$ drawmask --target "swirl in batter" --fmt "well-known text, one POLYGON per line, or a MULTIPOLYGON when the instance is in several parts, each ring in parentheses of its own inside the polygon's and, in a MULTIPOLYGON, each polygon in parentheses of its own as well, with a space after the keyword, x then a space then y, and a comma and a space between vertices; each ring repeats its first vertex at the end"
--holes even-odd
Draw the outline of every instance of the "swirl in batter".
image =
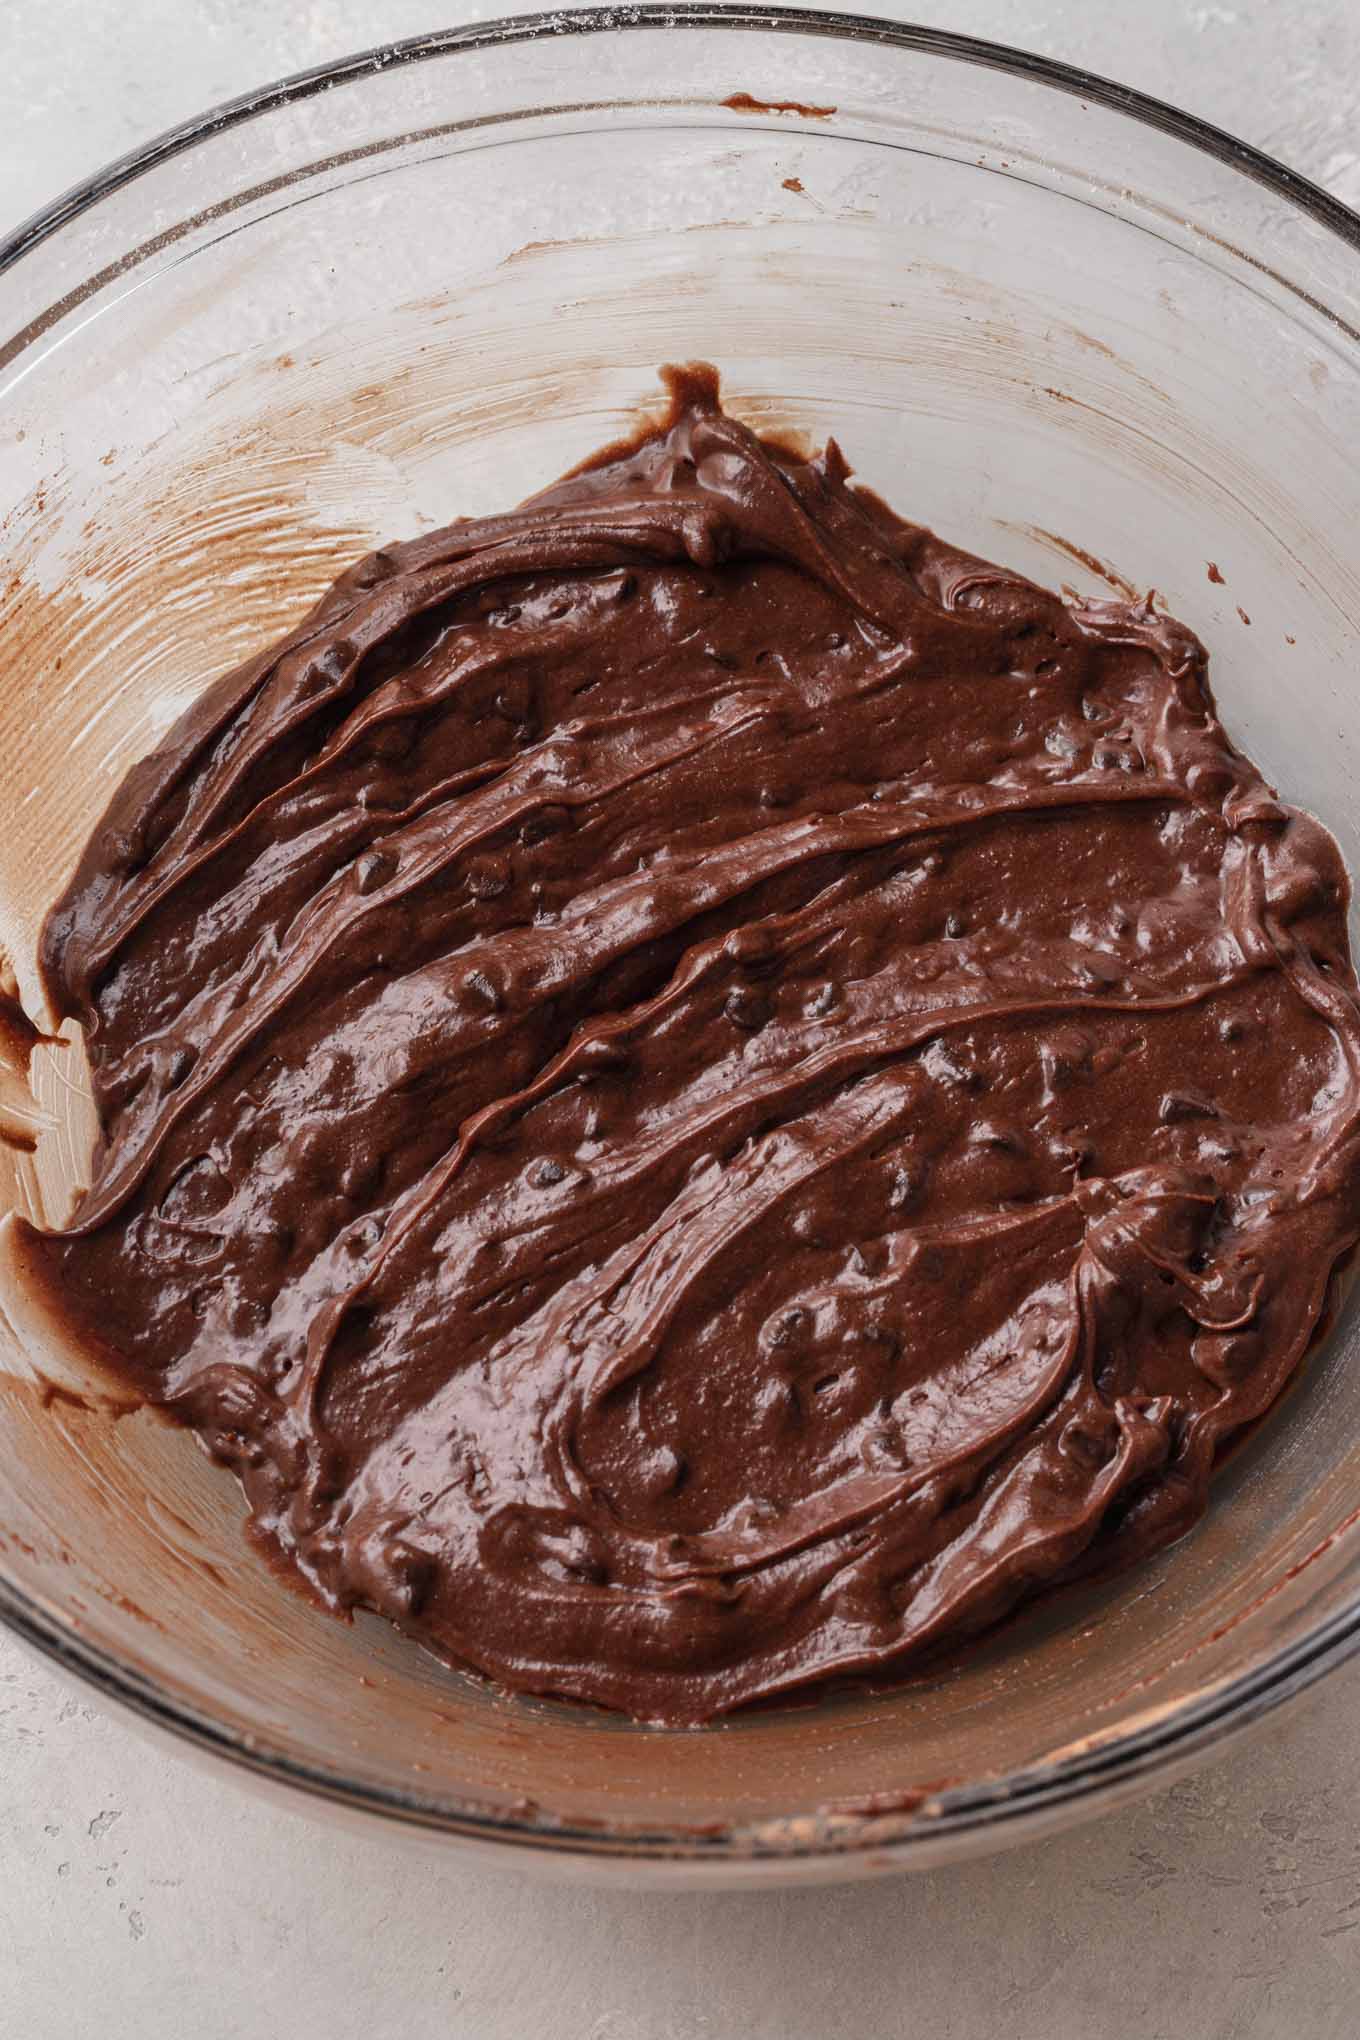
POLYGON ((257 1534, 336 1609, 364 1604, 495 1680, 686 1724, 836 1674, 885 1668, 992 1621, 1039 1586, 1143 1555, 1194 1523, 1223 1443, 1272 1404, 1320 1327, 1337 1267, 1360 1233, 1359 1024, 1339 852, 1317 823, 1282 806, 1219 726, 1196 637, 1149 604, 1067 601, 951 547, 851 485, 835 446, 811 461, 757 438, 722 411, 711 371, 674 373, 669 421, 507 515, 456 524, 362 560, 286 640, 214 688, 121 788, 45 930, 44 969, 55 1008, 84 1027, 102 1130, 91 1188, 65 1233, 31 1237, 31 1259, 135 1390, 189 1423, 244 1484, 257 1534))

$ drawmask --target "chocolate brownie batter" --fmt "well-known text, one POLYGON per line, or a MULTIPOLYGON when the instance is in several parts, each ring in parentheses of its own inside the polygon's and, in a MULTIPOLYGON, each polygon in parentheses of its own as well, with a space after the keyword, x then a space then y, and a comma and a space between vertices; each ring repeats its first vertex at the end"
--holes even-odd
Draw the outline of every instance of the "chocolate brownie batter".
POLYGON ((836 447, 811 460, 757 438, 722 411, 711 371, 673 374, 670 420, 523 506, 376 552, 343 576, 291 636, 209 693, 119 791, 46 928, 43 963, 55 1006, 85 1029, 102 1129, 91 1188, 65 1233, 31 1238, 34 1263, 140 1394, 178 1415, 243 1482, 257 1534, 336 1609, 365 1604, 495 1680, 687 1724, 833 1674, 885 1668, 988 1623, 1041 1585, 1138 1558, 1195 1522, 1221 1446, 1276 1398, 1320 1326, 1335 1271, 1360 1232, 1360 1028, 1339 852, 1317 823, 1282 806, 1219 726, 1196 637, 1148 603, 1070 602, 957 550, 852 486, 836 447))

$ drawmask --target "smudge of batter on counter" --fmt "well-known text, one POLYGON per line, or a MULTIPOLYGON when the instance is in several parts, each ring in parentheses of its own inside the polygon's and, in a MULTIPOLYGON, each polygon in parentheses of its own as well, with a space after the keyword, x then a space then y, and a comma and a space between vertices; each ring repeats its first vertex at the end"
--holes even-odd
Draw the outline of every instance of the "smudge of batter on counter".
POLYGON ((286 639, 212 688, 123 784, 46 926, 41 963, 54 1009, 84 1028, 101 1128, 90 1191, 63 1233, 25 1233, 29 1269, 133 1390, 191 1426, 245 1487, 257 1536, 335 1610, 364 1605, 500 1682, 684 1724, 845 1672, 882 1672, 991 1623, 1040 1587, 1137 1560, 1194 1524, 1222 1448, 1275 1402, 1317 1333, 1334 1269, 1360 1236, 1360 1026, 1340 854, 1320 825, 1281 804, 1220 726, 1198 639, 1146 600, 1064 600, 903 520, 854 484, 835 444, 813 459, 762 441, 723 411, 711 370, 672 371, 669 418, 515 510, 389 545, 351 567, 286 639))
POLYGON ((30 1081, 33 1052, 38 1046, 54 1040, 39 1029, 24 1009, 11 965, 0 952, 0 1145, 14 1153, 26 1155, 36 1153, 39 1135, 49 1121, 37 1104, 30 1081))
POLYGON ((838 111, 834 105, 820 106, 791 100, 768 101, 757 98, 747 92, 739 91, 726 97, 722 103, 729 110, 760 113, 794 114, 809 119, 828 119, 838 111))
POLYGON ((1031 536, 1085 569, 1112 589, 1127 602, 1136 603, 1141 599, 1133 584, 1108 562, 1100 558, 1091 551, 1043 527, 1030 525, 1017 527, 1028 532, 1031 536))
POLYGON ((7 966, 0 958, 0 1064, 26 1078, 29 1072, 33 1050, 41 1043, 48 1039, 29 1017, 20 1000, 17 986, 7 966))

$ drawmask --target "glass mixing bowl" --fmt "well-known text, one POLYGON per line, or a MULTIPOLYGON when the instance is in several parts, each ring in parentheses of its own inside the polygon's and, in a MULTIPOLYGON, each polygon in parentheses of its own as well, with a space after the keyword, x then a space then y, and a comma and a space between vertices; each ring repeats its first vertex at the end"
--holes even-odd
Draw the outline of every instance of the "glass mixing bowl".
MULTIPOLYGON (((667 359, 713 358, 735 410, 759 426, 840 440, 868 484, 959 542, 1048 580, 1154 586, 1206 639, 1229 723, 1290 797, 1317 811, 1360 867, 1360 708, 1353 673, 1360 622, 1360 221, 1322 192, 1210 128, 1114 86, 1003 48, 869 20, 744 8, 638 7, 456 29, 310 73, 201 118, 106 171, 28 224, 0 253, 0 452, 5 670, 0 705, 0 941, 11 977, 38 1013, 32 962, 39 919, 116 781, 213 675, 269 640, 354 555, 390 535, 508 505, 632 423, 667 359)), ((898 1690, 760 1710, 701 1733, 662 1733, 571 1706, 509 1699, 444 1669, 375 1620, 327 1621, 249 1553, 236 1491, 184 1435, 145 1412, 119 1416, 25 1295, 6 1258, 0 1286, 0 1610, 18 1633, 111 1697, 264 1778, 432 1836, 635 1881, 823 1878, 940 1860, 1066 1824, 1162 1781, 1341 1662, 1360 1640, 1360 1353, 1346 1314, 1282 1410, 1225 1467, 1210 1517, 1185 1541, 1119 1583, 1059 1599, 898 1690)), ((16 1041, 0 1074, 1 1123, 37 1144, 2 1151, 0 1203, 52 1217, 66 1210, 89 1148, 78 1047, 38 1047, 26 1082, 16 1041)))

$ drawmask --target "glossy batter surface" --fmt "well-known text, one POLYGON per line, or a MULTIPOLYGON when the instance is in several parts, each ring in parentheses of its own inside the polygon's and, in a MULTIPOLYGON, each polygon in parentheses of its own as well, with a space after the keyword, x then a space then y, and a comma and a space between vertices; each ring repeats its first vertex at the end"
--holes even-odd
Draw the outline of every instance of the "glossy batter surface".
POLYGON ((895 1666, 927 1644, 986 1625, 1035 1587, 1157 1547, 1200 1514, 1217 1448, 1274 1400, 1318 1329, 1334 1270, 1360 1229, 1357 993, 1345 938, 1346 878, 1329 836, 1278 801, 1218 725, 1198 640, 1149 605, 1068 602, 905 523, 851 485, 835 448, 812 462, 763 444, 721 411, 711 376, 676 377, 670 424, 505 516, 455 525, 361 561, 283 644, 215 688, 122 788, 46 929, 44 967, 56 1006, 85 1027, 103 1132, 90 1191, 65 1234, 32 1239, 33 1260, 139 1391, 188 1421, 243 1481, 258 1531, 332 1606, 368 1605, 495 1679, 684 1723, 838 1672, 895 1666))

